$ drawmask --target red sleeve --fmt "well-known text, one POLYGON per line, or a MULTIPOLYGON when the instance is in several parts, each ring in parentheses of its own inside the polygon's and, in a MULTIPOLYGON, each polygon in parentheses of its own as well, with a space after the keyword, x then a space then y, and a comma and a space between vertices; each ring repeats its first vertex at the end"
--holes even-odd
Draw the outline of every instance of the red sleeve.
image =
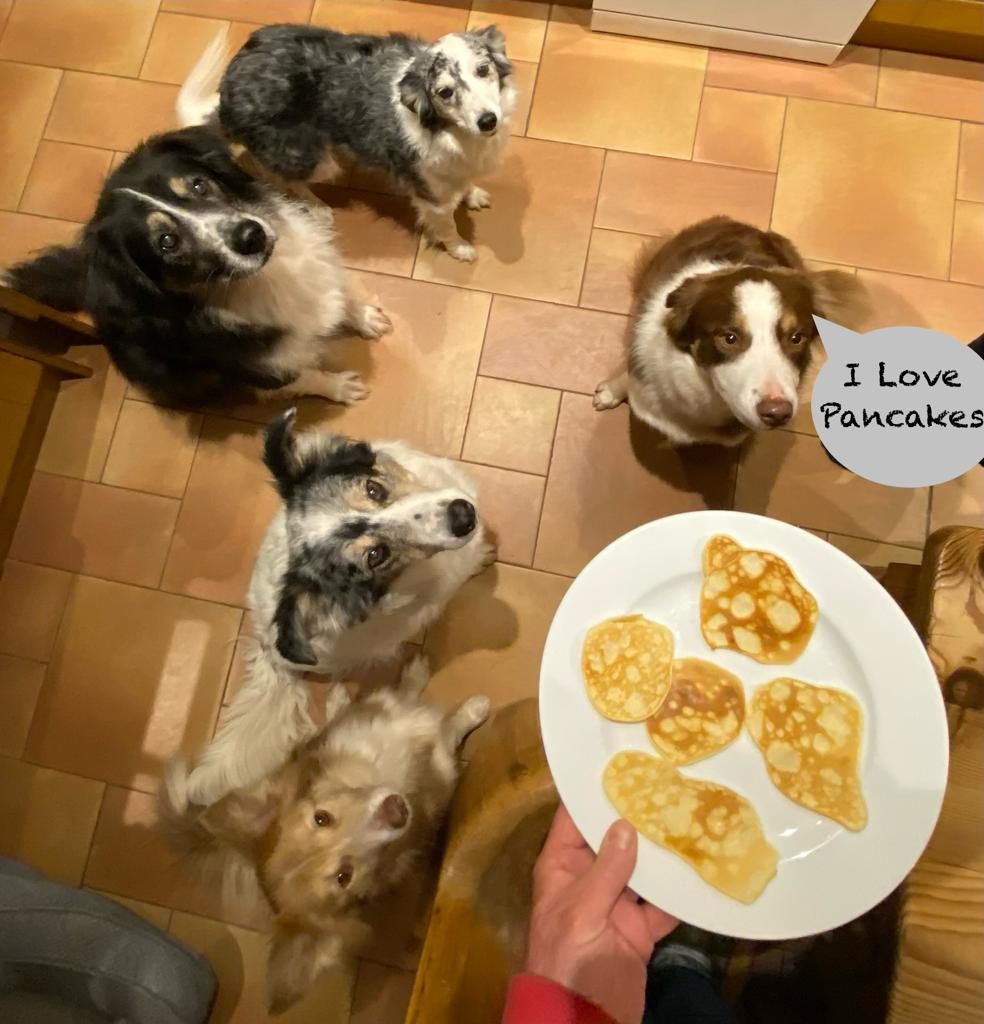
POLYGON ((527 973, 513 976, 508 988, 502 1024, 616 1024, 608 1014, 588 1000, 558 984, 538 975, 527 973))

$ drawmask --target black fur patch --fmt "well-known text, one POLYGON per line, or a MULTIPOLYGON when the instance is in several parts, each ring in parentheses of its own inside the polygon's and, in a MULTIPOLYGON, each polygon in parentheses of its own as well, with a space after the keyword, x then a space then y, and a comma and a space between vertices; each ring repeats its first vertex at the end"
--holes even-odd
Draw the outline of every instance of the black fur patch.
POLYGON ((33 259, 13 266, 6 273, 9 286, 55 309, 70 312, 83 310, 86 285, 86 260, 81 245, 71 246, 58 246, 47 249, 33 259))

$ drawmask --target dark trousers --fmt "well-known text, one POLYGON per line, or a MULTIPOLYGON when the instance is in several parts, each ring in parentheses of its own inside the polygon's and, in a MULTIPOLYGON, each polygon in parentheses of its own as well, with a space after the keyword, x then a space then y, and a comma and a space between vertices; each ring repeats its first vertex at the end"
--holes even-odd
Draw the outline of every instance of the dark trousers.
POLYGON ((646 1001, 642 1024, 737 1024, 737 1019, 732 1010, 723 1000, 709 977, 688 967, 673 965, 650 970, 647 980, 646 1001))

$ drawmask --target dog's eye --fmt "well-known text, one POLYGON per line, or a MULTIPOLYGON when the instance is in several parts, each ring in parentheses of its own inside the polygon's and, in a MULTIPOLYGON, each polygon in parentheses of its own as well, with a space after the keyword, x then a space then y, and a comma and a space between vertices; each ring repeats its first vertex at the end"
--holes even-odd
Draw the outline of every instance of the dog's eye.
POLYGON ((326 827, 332 825, 334 822, 334 818, 331 813, 321 809, 319 809, 314 812, 313 819, 316 826, 321 827, 326 827))
POLYGON ((450 86, 446 86, 438 90, 437 95, 443 100, 447 101, 453 96, 454 90, 450 86))
POLYGON ((196 178, 192 183, 192 187, 195 193, 200 196, 204 196, 209 194, 211 187, 207 180, 200 178, 196 178))
POLYGON ((384 544, 377 544, 367 552, 366 559, 369 569, 374 569, 379 567, 385 563, 390 557, 390 550, 388 546, 384 544))
POLYGON ((164 252, 173 252, 178 248, 180 241, 177 235, 173 233, 165 233, 159 236, 158 241, 159 248, 164 252))
POLYGON ((490 68, 488 64, 483 64, 476 69, 476 75, 481 78, 484 78, 488 76, 490 72, 490 68))
POLYGON ((790 336, 789 341, 791 344, 796 345, 800 344, 804 339, 804 333, 797 332, 790 336))
POLYGON ((738 337, 735 333, 731 332, 725 332, 722 337, 726 344, 730 345, 734 345, 739 341, 738 337))
POLYGON ((378 480, 368 479, 366 485, 366 492, 368 496, 372 501, 382 503, 388 496, 388 491, 378 480))
POLYGON ((352 880, 354 872, 351 862, 346 858, 340 864, 335 877, 337 884, 342 888, 346 888, 352 880))

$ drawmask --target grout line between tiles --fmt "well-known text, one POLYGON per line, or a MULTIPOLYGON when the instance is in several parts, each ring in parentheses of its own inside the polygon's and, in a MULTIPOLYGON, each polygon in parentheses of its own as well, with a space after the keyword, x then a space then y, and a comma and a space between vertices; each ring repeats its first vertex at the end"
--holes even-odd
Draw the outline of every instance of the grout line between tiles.
POLYGON ((789 105, 788 98, 784 98, 783 113, 780 135, 780 145, 773 177, 773 190, 772 201, 770 207, 770 215, 769 224, 770 230, 774 230, 774 218, 780 171, 781 171, 783 150, 786 142, 785 134, 789 105))
POLYGON ((20 212, 20 207, 35 168, 37 159, 41 144, 46 138, 47 129, 61 89, 65 78, 64 69, 59 69, 59 75, 56 87, 37 143, 34 152, 28 174, 25 179, 12 212, 20 212))
POLYGON ((467 437, 468 427, 470 423, 475 394, 485 345, 492 316, 492 307, 496 295, 492 294, 487 308, 482 340, 474 373, 468 409, 456 459, 462 462, 465 442, 467 437))
POLYGON ((561 391, 560 399, 547 463, 547 470, 534 539, 532 564, 531 568, 535 566, 547 494, 555 450, 563 408, 564 399, 566 394, 576 394, 578 393, 561 391))
POLYGON ((83 887, 85 882, 85 878, 91 859, 95 838, 109 785, 105 780, 101 780, 103 786, 95 820, 90 838, 90 840, 79 882, 79 888, 83 887))
POLYGON ((694 122, 694 128, 691 143, 689 161, 694 162, 695 158, 696 144, 699 128, 703 102, 706 90, 714 87, 707 84, 707 71, 710 58, 710 49, 706 48, 705 59, 701 77, 700 90, 696 115, 694 122))

